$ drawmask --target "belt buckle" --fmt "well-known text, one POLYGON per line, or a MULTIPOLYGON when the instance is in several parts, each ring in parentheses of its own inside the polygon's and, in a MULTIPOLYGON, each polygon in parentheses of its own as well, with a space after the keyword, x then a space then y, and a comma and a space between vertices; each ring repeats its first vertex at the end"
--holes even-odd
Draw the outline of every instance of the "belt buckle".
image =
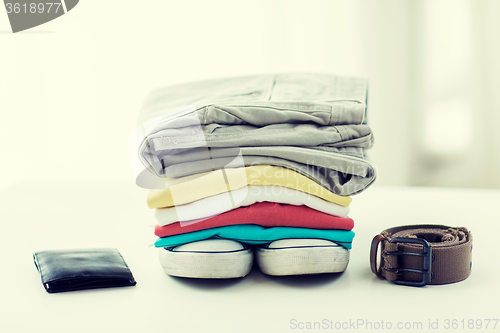
POLYGON ((404 252, 399 251, 395 252, 388 252, 384 254, 389 255, 410 255, 419 256, 423 257, 423 265, 422 270, 418 270, 405 268, 393 268, 387 269, 387 271, 394 272, 408 271, 409 272, 422 273, 422 281, 417 281, 397 280, 391 281, 397 284, 402 285, 421 287, 427 285, 431 280, 433 275, 431 270, 432 264, 432 248, 426 240, 422 238, 420 238, 394 237, 396 238, 391 239, 389 243, 405 243, 420 244, 424 247, 422 253, 404 252))

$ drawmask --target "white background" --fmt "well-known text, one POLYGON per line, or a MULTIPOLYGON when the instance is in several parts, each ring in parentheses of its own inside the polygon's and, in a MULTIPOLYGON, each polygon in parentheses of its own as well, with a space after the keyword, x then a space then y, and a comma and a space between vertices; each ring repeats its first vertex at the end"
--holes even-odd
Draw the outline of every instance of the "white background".
POLYGON ((84 0, 65 15, 52 22, 12 35, 5 11, 0 11, 0 137, 1 165, 0 189, 23 180, 132 180, 127 149, 127 136, 133 130, 143 100, 151 89, 177 83, 218 77, 294 71, 312 71, 368 77, 370 81, 369 102, 369 123, 373 129, 376 141, 371 157, 379 170, 378 184, 500 188, 500 143, 496 125, 500 120, 500 64, 500 25, 494 16, 500 11, 500 2, 493 0, 470 1, 464 0, 408 1, 367 0, 353 1, 151 1, 84 0))

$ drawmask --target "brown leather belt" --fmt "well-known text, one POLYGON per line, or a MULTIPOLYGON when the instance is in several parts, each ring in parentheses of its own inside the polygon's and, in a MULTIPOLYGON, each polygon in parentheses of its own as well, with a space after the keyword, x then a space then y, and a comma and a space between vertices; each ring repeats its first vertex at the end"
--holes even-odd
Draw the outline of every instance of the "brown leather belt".
POLYGON ((371 268, 374 274, 398 284, 414 286, 424 286, 428 284, 435 285, 452 283, 464 280, 470 275, 472 266, 471 258, 472 246, 472 234, 464 227, 452 227, 440 225, 410 225, 396 227, 384 230, 381 234, 375 236, 372 241, 370 257, 371 268), (381 246, 380 267, 377 267, 377 250, 380 242, 381 246))

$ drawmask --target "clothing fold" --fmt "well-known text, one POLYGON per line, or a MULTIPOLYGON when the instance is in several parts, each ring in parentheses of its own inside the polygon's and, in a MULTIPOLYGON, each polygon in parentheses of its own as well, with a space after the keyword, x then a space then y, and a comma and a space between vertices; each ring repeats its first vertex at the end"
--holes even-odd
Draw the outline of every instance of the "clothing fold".
POLYGON ((155 217, 159 225, 163 226, 178 222, 203 219, 227 212, 240 207, 249 206, 259 202, 271 202, 299 206, 305 206, 329 215, 344 217, 349 213, 349 207, 344 207, 324 200, 312 195, 299 191, 279 186, 273 186, 269 185, 257 186, 251 186, 201 199, 191 203, 168 208, 160 208, 155 210, 155 217))
MULTIPOLYGON (((138 134, 138 157, 143 166, 157 177, 183 176, 225 167, 225 163, 230 163, 232 157, 243 156, 243 166, 270 164, 289 167, 298 172, 314 175, 314 168, 324 168, 322 184, 335 194, 346 196, 359 193, 372 184, 377 175, 374 169, 364 158, 363 150, 371 148, 373 141, 371 130, 364 122, 366 108, 367 82, 363 79, 320 74, 303 73, 268 75, 221 79, 185 84, 158 90, 148 98, 141 113, 139 123, 142 129, 142 135, 138 134)), ((148 187, 159 184, 148 180, 148 187)))
POLYGON ((249 224, 247 225, 233 225, 208 229, 201 230, 188 233, 159 238, 155 242, 155 247, 172 247, 181 245, 206 239, 228 239, 250 244, 263 244, 282 239, 319 239, 330 240, 350 250, 354 236, 353 231, 335 229, 331 230, 324 230, 304 228, 286 227, 280 227, 266 228, 257 225, 249 224))
POLYGON ((205 173, 190 176, 175 178, 166 178, 166 188, 162 190, 149 190, 147 201, 150 208, 155 208, 172 207, 189 203, 215 195, 235 190, 252 185, 276 185, 300 191, 339 205, 345 207, 349 205, 352 199, 350 197, 340 196, 328 190, 312 180, 292 170, 284 168, 265 165, 261 166, 254 166, 239 168, 227 168, 205 173))
POLYGON ((262 202, 243 207, 237 208, 222 214, 203 219, 182 222, 178 222, 164 226, 157 225, 155 228, 155 234, 159 237, 164 237, 207 229, 232 225, 253 224, 268 228, 271 227, 292 227, 318 229, 334 229, 351 230, 355 224, 352 219, 345 217, 339 217, 326 214, 305 206, 298 206, 283 204, 272 202, 262 202))

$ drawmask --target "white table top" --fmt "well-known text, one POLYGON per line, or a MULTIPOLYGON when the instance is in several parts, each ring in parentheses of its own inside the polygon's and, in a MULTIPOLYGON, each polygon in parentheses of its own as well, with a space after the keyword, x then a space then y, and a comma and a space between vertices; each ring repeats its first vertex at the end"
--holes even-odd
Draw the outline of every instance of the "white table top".
MULTIPOLYGON (((457 329, 452 332, 467 331, 468 319, 483 319, 483 331, 488 319, 500 319, 499 301, 500 297, 498 249, 500 191, 417 188, 380 188, 376 186, 353 198, 350 215, 355 221, 355 237, 349 266, 343 274, 276 278, 263 275, 256 267, 246 278, 226 281, 214 281, 174 278, 166 275, 158 264, 157 249, 148 246, 155 240, 153 233, 154 217, 145 204, 145 191, 131 184, 119 183, 62 183, 35 182, 16 185, 0 194, 0 214, 2 222, 0 268, 0 332, 20 332, 30 330, 58 332, 147 332, 286 332, 299 330, 299 323, 318 322, 322 325, 355 322, 359 332, 371 328, 360 322, 370 321, 374 326, 390 323, 393 327, 421 322, 424 331, 437 320, 441 332, 448 320, 457 319, 457 329), (397 286, 374 276, 369 269, 369 246, 374 235, 391 226, 419 223, 443 224, 468 227, 474 235, 473 269, 471 277, 460 283, 420 288, 397 286), (119 249, 137 280, 136 287, 106 289, 50 294, 45 291, 32 260, 32 252, 54 249, 92 248, 92 247, 115 247, 119 249)), ((492 331, 493 321, 486 331, 492 331)))

